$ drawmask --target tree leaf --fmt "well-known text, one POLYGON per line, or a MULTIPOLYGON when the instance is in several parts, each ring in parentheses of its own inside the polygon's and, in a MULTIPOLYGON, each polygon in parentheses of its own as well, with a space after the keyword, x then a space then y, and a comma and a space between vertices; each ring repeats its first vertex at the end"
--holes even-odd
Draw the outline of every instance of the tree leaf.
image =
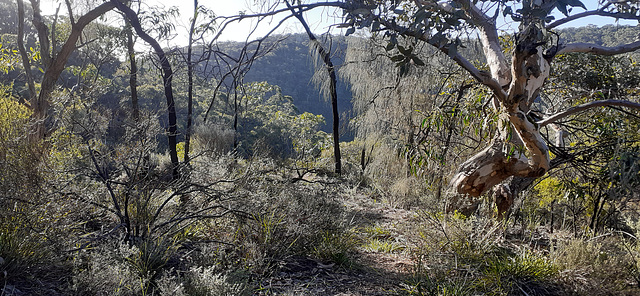
POLYGON ((556 1, 556 6, 560 12, 564 14, 566 16, 568 16, 567 8, 567 4, 564 3, 560 1, 558 1, 557 3, 556 1))
POLYGON ((397 63, 402 61, 405 60, 405 56, 403 55, 396 55, 392 57, 391 56, 391 61, 395 62, 397 63))
POLYGON ((419 66, 425 66, 425 63, 420 59, 416 56, 414 56, 411 58, 414 63, 415 64, 419 66))
POLYGON ((451 58, 455 57, 457 54, 457 46, 453 43, 451 44, 449 44, 448 51, 448 56, 451 58))
POLYGON ((503 16, 507 17, 505 16, 512 14, 513 14, 512 8, 509 6, 507 6, 503 11, 503 16))
POLYGON ((348 36, 354 33, 355 32, 355 28, 354 27, 350 27, 349 30, 348 28, 345 34, 345 36, 348 36))
POLYGON ((380 30, 380 23, 378 21, 374 21, 372 24, 371 29, 372 32, 375 32, 380 30))
POLYGON ((587 9, 585 5, 579 0, 558 0, 561 1, 572 7, 580 7, 586 10, 587 9))
POLYGON ((394 49, 392 48, 394 48, 396 44, 392 43, 394 42, 389 42, 385 48, 386 51, 390 51, 394 49))

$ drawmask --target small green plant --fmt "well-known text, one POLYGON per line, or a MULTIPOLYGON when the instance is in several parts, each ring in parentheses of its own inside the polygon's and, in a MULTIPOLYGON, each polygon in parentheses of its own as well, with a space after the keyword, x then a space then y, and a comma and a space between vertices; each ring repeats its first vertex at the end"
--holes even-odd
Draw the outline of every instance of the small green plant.
POLYGON ((343 266, 348 266, 352 263, 350 258, 355 249, 358 244, 358 238, 351 232, 325 231, 320 234, 320 236, 313 247, 313 255, 322 260, 330 261, 343 266))
POLYGON ((393 253, 401 251, 405 249, 405 246, 400 245, 395 242, 387 240, 375 238, 370 240, 361 247, 365 250, 369 252, 388 253, 393 253))
POLYGON ((365 235, 370 238, 374 238, 385 239, 389 238, 393 236, 392 232, 388 229, 382 227, 378 225, 374 226, 371 226, 363 227, 360 231, 365 235))
POLYGON ((414 295, 419 296, 426 295, 451 296, 474 295, 473 275, 467 272, 460 274, 456 272, 456 269, 452 269, 446 265, 440 264, 432 266, 427 266, 428 262, 435 258, 427 258, 420 256, 415 266, 413 272, 406 282, 404 292, 408 295, 414 295))
POLYGON ((197 268, 192 268, 187 274, 187 282, 186 289, 187 295, 192 295, 197 296, 202 295, 237 296, 250 295, 250 290, 245 281, 239 278, 219 273, 212 267, 207 268, 199 267, 197 268))
POLYGON ((427 295, 431 296, 435 295, 440 296, 458 296, 473 295, 473 286, 463 278, 451 278, 447 279, 441 278, 433 278, 426 276, 428 277, 422 278, 418 281, 410 281, 405 291, 409 295, 427 295))
POLYGON ((523 292, 529 295, 547 295, 546 287, 546 282, 550 281, 558 272, 558 268, 545 258, 531 252, 524 252, 520 255, 516 256, 489 256, 482 271, 482 275, 476 284, 479 289, 491 295, 508 295, 519 294, 523 292))
POLYGON ((168 260, 175 250, 175 242, 164 237, 159 239, 154 240, 150 238, 146 238, 134 246, 133 253, 125 259, 136 272, 144 285, 143 291, 149 290, 148 284, 152 283, 159 275, 159 273, 166 264, 168 260))
POLYGON ((28 226, 21 224, 25 221, 19 221, 15 218, 12 218, 0 225, 0 256, 3 260, 0 264, 0 276, 9 279, 19 279, 23 277, 29 268, 43 261, 48 255, 48 250, 44 244, 42 239, 36 234, 31 233, 28 226))
POLYGON ((112 240, 94 246, 90 252, 84 252, 76 253, 73 259, 74 271, 72 279, 72 284, 70 288, 73 292, 73 295, 142 295, 146 293, 149 286, 149 280, 140 278, 138 271, 134 270, 133 266, 127 259, 135 256, 138 249, 118 240, 112 240))

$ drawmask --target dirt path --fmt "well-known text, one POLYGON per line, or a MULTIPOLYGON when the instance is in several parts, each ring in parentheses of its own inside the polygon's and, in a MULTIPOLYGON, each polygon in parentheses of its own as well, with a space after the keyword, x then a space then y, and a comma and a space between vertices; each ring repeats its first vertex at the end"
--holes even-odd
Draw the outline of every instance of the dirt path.
POLYGON ((405 237, 401 229, 406 228, 416 214, 412 211, 394 208, 387 204, 378 202, 363 195, 358 195, 344 201, 345 209, 350 212, 354 232, 362 243, 350 257, 351 266, 340 266, 333 264, 326 264, 307 258, 298 257, 282 262, 280 272, 262 281, 262 286, 255 295, 303 295, 372 296, 397 295, 407 288, 405 282, 413 267, 413 260, 411 254, 412 244, 409 238, 405 237), (372 241, 382 244, 382 248, 369 247, 372 241), (371 230, 380 232, 379 237, 372 238, 371 230), (395 246, 390 250, 383 246, 395 246))

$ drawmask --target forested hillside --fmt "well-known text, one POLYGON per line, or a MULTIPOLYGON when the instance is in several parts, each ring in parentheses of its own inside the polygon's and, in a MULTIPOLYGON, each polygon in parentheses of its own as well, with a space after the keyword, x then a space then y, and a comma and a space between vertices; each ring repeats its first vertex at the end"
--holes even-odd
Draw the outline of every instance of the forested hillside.
MULTIPOLYGON (((272 85, 278 85, 282 90, 284 94, 292 97, 295 105, 300 111, 323 115, 327 123, 321 128, 330 133, 331 107, 328 98, 324 98, 318 90, 322 87, 313 82, 313 77, 316 70, 313 55, 309 46, 309 38, 303 34, 295 34, 285 37, 272 52, 258 59, 254 64, 245 77, 245 81, 265 81, 272 85)), ((340 80, 337 88, 339 112, 343 115, 346 131, 351 109, 351 95, 347 81, 340 80)), ((347 45, 345 36, 332 36, 330 41, 332 47, 333 63, 339 67, 343 65, 347 45)), ((319 65, 320 71, 324 71, 323 65, 319 65)), ((243 46, 236 43, 235 46, 243 46)))
POLYGON ((613 25, 558 29, 561 25, 588 16, 639 21, 640 12, 635 1, 603 2, 590 11, 580 0, 518 1, 260 1, 237 16, 219 15, 215 6, 194 1, 193 11, 151 6, 145 1, 59 1, 57 15, 42 15, 39 0, 0 0, 0 295, 570 295, 639 295, 640 291, 640 78, 638 27, 613 25), (306 16, 316 10, 345 35, 316 34, 308 27, 306 16), (247 42, 220 41, 220 33, 238 22, 255 26, 247 42), (306 31, 289 35, 277 34, 278 16, 297 22, 306 31), (497 24, 511 23, 514 32, 503 32, 497 24), (173 43, 185 34, 185 44, 173 43), (269 28, 267 36, 254 33, 269 28))

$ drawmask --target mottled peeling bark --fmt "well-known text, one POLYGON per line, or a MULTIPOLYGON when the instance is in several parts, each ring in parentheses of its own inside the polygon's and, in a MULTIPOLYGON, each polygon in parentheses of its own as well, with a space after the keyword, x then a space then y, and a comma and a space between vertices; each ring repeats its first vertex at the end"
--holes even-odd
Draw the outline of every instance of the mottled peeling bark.
MULTIPOLYGON (((495 65, 488 65, 492 71, 492 78, 496 81, 504 81, 509 80, 506 96, 496 93, 495 98, 499 103, 499 110, 503 119, 508 125, 501 128, 500 134, 489 146, 461 165, 450 183, 458 193, 478 196, 487 190, 512 176, 523 177, 538 177, 543 175, 548 171, 550 164, 549 150, 538 129, 537 125, 530 121, 526 115, 548 76, 550 72, 549 62, 544 58, 540 44, 537 40, 538 36, 535 26, 531 26, 517 36, 516 45, 513 53, 510 74, 500 70, 504 64, 504 60, 496 60, 495 46, 484 46, 485 54, 495 58, 487 60, 495 65), (509 145, 524 146, 526 153, 513 152, 509 145)), ((492 43, 491 37, 485 36, 486 41, 482 43, 492 43)), ((493 42, 497 44, 497 39, 493 38, 493 42)))

